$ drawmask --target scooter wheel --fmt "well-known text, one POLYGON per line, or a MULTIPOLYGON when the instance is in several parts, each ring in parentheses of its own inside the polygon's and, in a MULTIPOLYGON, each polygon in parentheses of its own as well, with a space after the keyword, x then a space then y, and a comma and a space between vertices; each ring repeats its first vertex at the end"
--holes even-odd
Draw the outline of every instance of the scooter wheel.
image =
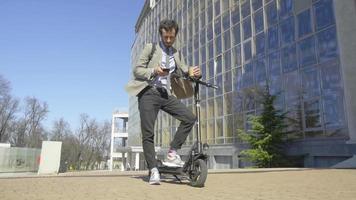
POLYGON ((205 182, 207 178, 207 166, 205 161, 201 159, 197 159, 199 160, 194 161, 194 165, 193 169, 190 174, 190 179, 191 177, 190 184, 191 186, 196 187, 204 187, 205 182))

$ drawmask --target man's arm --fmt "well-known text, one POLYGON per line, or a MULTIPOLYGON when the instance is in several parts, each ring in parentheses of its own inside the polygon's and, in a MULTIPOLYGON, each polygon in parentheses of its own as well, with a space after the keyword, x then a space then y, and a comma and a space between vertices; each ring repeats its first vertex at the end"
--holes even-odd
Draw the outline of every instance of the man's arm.
POLYGON ((154 77, 153 68, 148 68, 148 65, 151 59, 150 56, 152 49, 152 43, 147 43, 149 44, 146 44, 133 70, 134 77, 138 79, 146 80, 150 80, 154 77))

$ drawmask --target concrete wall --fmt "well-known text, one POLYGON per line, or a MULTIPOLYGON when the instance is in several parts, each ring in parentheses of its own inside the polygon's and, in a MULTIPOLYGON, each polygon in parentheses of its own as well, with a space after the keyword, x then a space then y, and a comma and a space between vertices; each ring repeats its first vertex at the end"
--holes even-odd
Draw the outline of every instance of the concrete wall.
POLYGON ((345 104, 346 108, 348 125, 350 138, 349 143, 356 143, 356 100, 355 102, 356 96, 356 42, 356 1, 348 0, 334 0, 335 15, 337 30, 339 49, 340 51, 341 69, 343 76, 345 96, 345 104))

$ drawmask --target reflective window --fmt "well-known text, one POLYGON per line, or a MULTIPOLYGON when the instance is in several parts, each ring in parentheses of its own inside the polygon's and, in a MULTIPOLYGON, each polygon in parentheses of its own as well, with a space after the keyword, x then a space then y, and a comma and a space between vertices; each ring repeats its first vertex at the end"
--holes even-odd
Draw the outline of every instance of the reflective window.
POLYGON ((251 45, 251 41, 246 41, 248 42, 245 42, 243 46, 244 52, 244 61, 247 61, 251 59, 252 57, 251 45))
POLYGON ((245 40, 251 37, 252 32, 251 27, 251 18, 249 17, 247 18, 243 21, 243 34, 244 32, 243 36, 244 40, 245 40))
POLYGON ((219 17, 215 19, 214 24, 214 32, 216 36, 221 34, 221 20, 220 19, 222 18, 219 17))
POLYGON ((252 7, 254 11, 255 11, 262 7, 262 0, 252 0, 252 7))
POLYGON ((267 77, 266 74, 266 67, 265 60, 266 59, 262 58, 255 61, 255 72, 256 84, 257 84, 261 86, 265 86, 266 84, 267 77))
POLYGON ((216 59, 215 64, 215 75, 222 73, 222 56, 218 56, 216 59))
POLYGON ((222 15, 222 19, 223 31, 225 31, 230 28, 230 16, 229 12, 226 12, 222 15))
POLYGON ((289 43, 294 42, 295 38, 294 20, 294 17, 292 16, 287 19, 281 22, 280 28, 281 32, 281 39, 282 45, 288 44, 289 43))
POLYGON ((287 74, 286 73, 284 77, 285 89, 285 94, 286 104, 289 105, 293 105, 299 100, 300 90, 300 84, 299 75, 297 71, 295 71, 287 74))
POLYGON ((227 51, 224 53, 224 68, 225 72, 230 70, 231 68, 231 50, 227 51))
POLYGON ((215 95, 218 96, 216 95, 221 95, 223 92, 223 85, 222 74, 220 74, 216 76, 215 79, 215 84, 220 88, 222 89, 215 90, 215 95))
POLYGON ((220 15, 220 0, 215 0, 214 5, 214 15, 215 17, 219 15, 220 15))
POLYGON ((223 36, 224 46, 224 51, 228 50, 228 48, 229 50, 231 46, 230 31, 229 29, 228 31, 224 32, 223 36))
POLYGON ((230 5, 229 4, 229 0, 221 0, 221 4, 222 10, 223 12, 229 9, 230 5))
POLYGON ((279 43, 278 28, 279 27, 275 26, 268 29, 268 47, 269 51, 271 51, 277 49, 279 47, 279 43))
POLYGON ((207 9, 207 23, 211 23, 213 18, 213 7, 211 6, 210 5, 207 9))
POLYGON ((338 63, 333 61, 333 62, 324 63, 321 68, 322 85, 323 87, 324 93, 332 93, 338 90, 341 90, 342 87, 341 82, 341 77, 338 63))
POLYGON ((246 88, 253 85, 253 67, 252 63, 248 63, 244 65, 243 74, 243 87, 246 88))
POLYGON ((203 13, 205 12, 201 13, 199 17, 200 23, 200 28, 201 28, 205 27, 206 23, 205 18, 205 13, 203 13))
POLYGON ((255 109, 255 104, 254 93, 252 92, 245 92, 244 95, 244 107, 245 111, 250 111, 255 109))
POLYGON ((333 9, 332 0, 323 0, 314 4, 315 19, 316 25, 316 30, 320 30, 330 25, 334 24, 334 16, 333 9))
POLYGON ((209 41, 213 39, 213 34, 214 36, 213 31, 213 24, 211 23, 207 25, 206 30, 206 36, 208 40, 209 41))
POLYGON ((207 111, 207 115, 208 119, 210 119, 214 117, 214 98, 210 98, 212 99, 208 99, 207 104, 208 102, 207 109, 208 107, 207 111))
POLYGON ((336 29, 337 28, 333 27, 332 28, 325 30, 317 34, 318 48, 319 61, 322 62, 332 59, 336 58, 338 53, 337 48, 336 29))
POLYGON ((219 36, 215 38, 215 55, 218 55, 222 53, 222 48, 221 35, 219 35, 219 36))
POLYGON ((256 55, 263 55, 265 52, 265 35, 263 32, 261 33, 260 34, 256 36, 255 42, 256 48, 256 55))
POLYGON ((244 18, 248 16, 249 14, 250 16, 250 0, 247 0, 242 4, 241 9, 242 17, 244 18))
POLYGON ((279 9, 279 14, 280 18, 283 18, 291 14, 292 13, 293 5, 293 0, 279 0, 280 10, 279 9))
POLYGON ((278 19, 277 8, 276 0, 274 0, 274 1, 266 6, 266 10, 267 20, 268 26, 275 25, 273 24, 277 23, 278 19))
POLYGON ((340 93, 335 93, 323 97, 323 102, 325 125, 326 128, 332 128, 344 126, 345 122, 344 109, 343 98, 343 94, 339 92, 340 93))
POLYGON ((282 49, 282 54, 281 61, 283 69, 283 72, 288 72, 293 71, 297 69, 297 65, 296 50, 295 45, 290 45, 292 46, 288 46, 282 49))
POLYGON ((280 52, 278 51, 276 52, 274 52, 269 55, 269 62, 268 60, 269 66, 269 72, 270 76, 279 76, 281 74, 281 70, 280 66, 281 68, 280 59, 280 52))
POLYGON ((232 71, 233 86, 233 90, 236 91, 240 91, 242 87, 242 68, 240 67, 238 68, 234 68, 232 71))
POLYGON ((223 107, 224 109, 223 102, 223 97, 222 95, 215 98, 215 116, 223 116, 223 107))
POLYGON ((224 73, 224 90, 225 94, 227 92, 231 92, 232 90, 232 75, 231 71, 227 71, 229 72, 224 73))
POLYGON ((233 143, 233 131, 234 133, 233 126, 234 128, 233 123, 233 116, 231 115, 229 116, 225 116, 224 119, 224 127, 225 139, 225 143, 233 143))
POLYGON ((242 97, 240 92, 233 92, 233 112, 236 113, 241 113, 243 110, 243 97, 242 97))
POLYGON ((214 64, 214 60, 212 58, 210 61, 209 59, 208 66, 208 73, 209 73, 207 77, 207 79, 209 79, 215 76, 214 68, 215 68, 214 64))
POLYGON ((240 24, 235 25, 232 29, 233 39, 233 45, 235 45, 239 44, 241 40, 240 39, 240 24))
POLYGON ((204 46, 203 45, 201 49, 200 47, 200 53, 201 63, 207 62, 206 61, 206 47, 204 46))
POLYGON ((223 137, 223 118, 217 118, 216 121, 216 142, 217 144, 221 144, 223 143, 223 139, 220 137, 223 137))
POLYGON ((316 63, 315 43, 315 40, 313 36, 310 37, 305 39, 299 42, 298 47, 299 64, 302 66, 304 66, 314 64, 316 63))
POLYGON ((208 58, 209 59, 215 58, 214 57, 214 52, 213 41, 210 41, 207 46, 208 49, 207 50, 208 56, 207 54, 208 58))
POLYGON ((232 50, 233 50, 232 54, 232 58, 233 64, 232 62, 233 67, 237 67, 241 65, 242 62, 241 57, 242 59, 241 53, 241 49, 240 45, 235 46, 232 50))
POLYGON ((321 111, 320 100, 318 99, 314 99, 316 100, 306 101, 304 103, 304 107, 305 121, 305 125, 307 129, 310 128, 316 128, 321 127, 321 111))
POLYGON ((304 11, 299 14, 298 14, 297 18, 298 22, 298 34, 299 38, 304 36, 312 32, 311 17, 309 8, 308 10, 304 11))
POLYGON ((302 75, 302 80, 303 94, 303 98, 306 99, 307 99, 321 95, 320 94, 320 83, 319 76, 317 68, 313 67, 312 68, 303 70, 302 75))
POLYGON ((240 20, 240 14, 239 7, 237 6, 233 8, 232 7, 231 14, 231 20, 232 24, 237 24, 240 20))
POLYGON ((260 10, 254 14, 254 19, 255 29, 255 33, 258 33, 264 30, 264 22, 263 15, 263 11, 262 9, 260 10))
POLYGON ((205 45, 206 43, 206 29, 204 28, 202 28, 199 35, 200 35, 199 39, 200 41, 200 45, 205 45))

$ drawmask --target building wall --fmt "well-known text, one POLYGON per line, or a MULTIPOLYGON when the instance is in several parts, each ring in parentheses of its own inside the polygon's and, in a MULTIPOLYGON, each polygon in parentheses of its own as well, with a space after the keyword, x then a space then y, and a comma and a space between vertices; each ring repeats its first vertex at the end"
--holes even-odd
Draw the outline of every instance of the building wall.
MULTIPOLYGON (((353 140, 356 125, 351 123, 356 118, 355 105, 351 100, 355 95, 354 80, 355 68, 352 53, 355 48, 355 36, 350 36, 354 29, 348 27, 348 23, 356 23, 351 16, 345 21, 347 13, 355 14, 354 1, 312 0, 198 0, 192 1, 166 0, 157 2, 156 6, 140 21, 132 51, 133 65, 145 43, 158 41, 158 25, 160 20, 166 18, 175 19, 181 28, 175 45, 183 54, 188 65, 200 65, 204 80, 220 86, 221 90, 202 89, 200 94, 201 98, 202 139, 211 145, 211 155, 221 156, 216 158, 210 167, 226 167, 230 161, 231 167, 244 166, 238 160, 237 156, 241 146, 236 136, 238 129, 249 129, 247 119, 248 115, 257 115, 262 111, 258 97, 253 91, 263 88, 268 84, 272 94, 277 96, 276 107, 284 111, 288 111, 288 116, 298 122, 290 125, 287 137, 296 141, 290 148, 289 153, 306 155, 306 165, 312 165, 314 157, 320 151, 329 148, 333 141, 338 141, 345 150, 339 159, 355 154, 345 142, 353 140), (324 148, 315 149, 310 141, 316 142, 324 148), (299 147, 306 147, 303 153, 299 147), (346 6, 348 11, 341 13, 346 6)), ((161 111, 156 122, 156 145, 167 148, 180 122, 161 111)), ((136 127, 132 134, 136 137, 132 144, 140 144, 140 130, 136 127)), ((137 102, 131 97, 130 108, 137 114, 137 102)), ((193 143, 195 134, 194 130, 186 142, 186 147, 193 143)), ((187 99, 182 102, 193 110, 193 99, 187 99)), ((322 167, 332 162, 324 161, 318 157, 318 162, 322 167)), ((134 122, 138 125, 140 120, 136 118, 134 122)))

